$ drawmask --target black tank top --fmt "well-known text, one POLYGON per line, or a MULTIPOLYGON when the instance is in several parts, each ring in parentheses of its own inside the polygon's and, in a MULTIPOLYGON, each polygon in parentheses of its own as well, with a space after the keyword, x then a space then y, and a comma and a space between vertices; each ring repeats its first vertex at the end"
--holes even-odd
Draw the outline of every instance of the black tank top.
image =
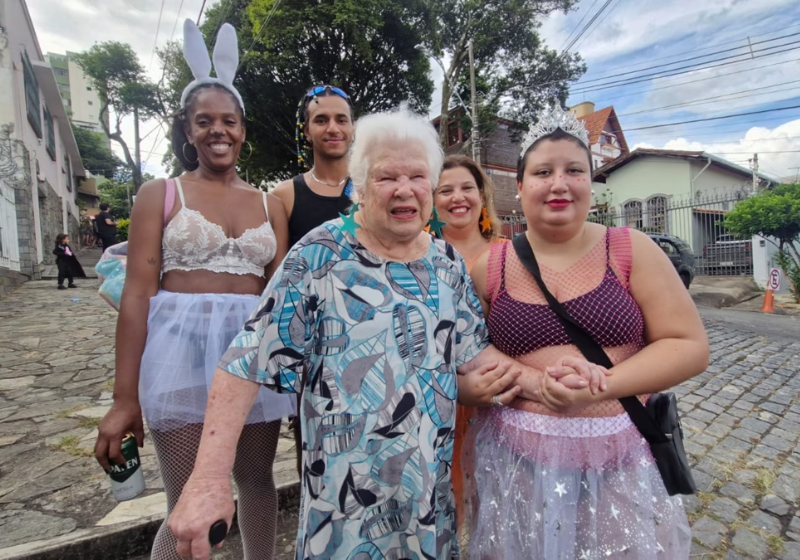
POLYGON ((332 197, 322 196, 313 192, 306 183, 304 177, 301 173, 293 178, 294 194, 294 205, 288 223, 288 227, 290 239, 290 246, 294 246, 306 233, 325 222, 339 217, 339 213, 345 214, 352 204, 351 199, 342 192, 340 196, 332 197))

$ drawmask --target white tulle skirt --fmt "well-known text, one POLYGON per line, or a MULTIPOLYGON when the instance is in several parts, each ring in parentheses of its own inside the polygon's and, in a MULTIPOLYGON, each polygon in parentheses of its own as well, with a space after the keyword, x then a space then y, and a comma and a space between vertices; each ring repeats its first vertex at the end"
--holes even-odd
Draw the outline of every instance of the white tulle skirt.
MULTIPOLYGON (((160 291, 150 301, 146 347, 141 360, 139 390, 144 415, 151 429, 166 431, 178 429, 188 424, 195 424, 204 422, 208 391, 218 362, 261 298, 251 295, 219 294, 192 294, 160 291)), ((247 424, 273 421, 296 413, 295 395, 282 395, 261 387, 257 400, 247 418, 247 424)))
POLYGON ((586 560, 623 558, 627 560, 681 560, 689 558, 691 535, 681 498, 668 496, 648 446, 626 414, 604 418, 568 418, 547 416, 505 408, 483 410, 471 428, 475 444, 473 455, 463 459, 471 474, 467 479, 465 491, 470 559, 497 559, 586 560))

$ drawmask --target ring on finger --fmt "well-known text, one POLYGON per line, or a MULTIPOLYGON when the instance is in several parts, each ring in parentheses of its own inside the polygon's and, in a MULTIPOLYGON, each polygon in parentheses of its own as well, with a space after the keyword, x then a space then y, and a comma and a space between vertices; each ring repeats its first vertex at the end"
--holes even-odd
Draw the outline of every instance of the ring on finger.
POLYGON ((501 395, 497 394, 492 397, 492 402, 493 406, 498 407, 503 406, 503 404, 500 400, 500 396, 501 395))

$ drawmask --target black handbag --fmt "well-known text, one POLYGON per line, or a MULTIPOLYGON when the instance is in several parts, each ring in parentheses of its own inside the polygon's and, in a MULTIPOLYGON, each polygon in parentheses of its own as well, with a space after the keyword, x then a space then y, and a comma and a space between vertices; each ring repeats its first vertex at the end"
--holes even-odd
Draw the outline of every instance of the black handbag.
MULTIPOLYGON (((618 399, 634 423, 649 445, 669 496, 679 494, 694 494, 696 489, 683 444, 683 434, 674 393, 665 392, 652 394, 645 407, 635 395, 618 399)), ((514 238, 512 243, 518 257, 523 264, 533 276, 551 308, 558 316, 560 321, 571 339, 588 361, 610 369, 613 364, 603 349, 582 326, 573 319, 564 307, 548 290, 542 279, 538 264, 526 236, 522 233, 514 238)))

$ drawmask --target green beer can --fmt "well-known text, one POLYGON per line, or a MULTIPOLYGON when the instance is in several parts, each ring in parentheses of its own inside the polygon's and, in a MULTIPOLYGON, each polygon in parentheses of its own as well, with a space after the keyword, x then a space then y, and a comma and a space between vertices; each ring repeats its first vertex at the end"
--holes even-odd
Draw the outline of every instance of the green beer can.
POLYGON ((125 464, 119 464, 111 463, 111 469, 109 473, 111 487, 113 495, 117 501, 122 501, 131 500, 143 492, 145 488, 145 482, 142 469, 136 440, 132 433, 128 433, 124 438, 121 445, 121 451, 125 460, 125 464))

